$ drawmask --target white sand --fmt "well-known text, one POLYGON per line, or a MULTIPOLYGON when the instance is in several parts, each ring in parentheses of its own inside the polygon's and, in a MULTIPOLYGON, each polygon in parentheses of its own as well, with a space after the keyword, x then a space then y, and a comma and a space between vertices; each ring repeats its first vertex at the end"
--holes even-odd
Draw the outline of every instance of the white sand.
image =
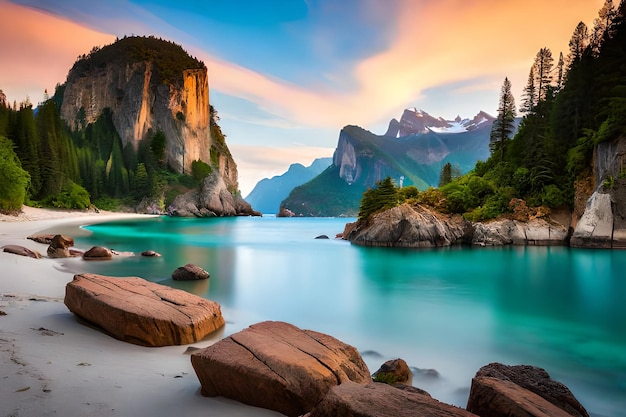
MULTIPOLYGON (((78 322, 63 303, 65 284, 73 279, 72 273, 64 271, 59 260, 45 258, 46 246, 26 239, 30 235, 43 231, 62 230, 66 227, 137 216, 133 214, 53 211, 24 207, 24 213, 17 218, 0 215, 0 248, 11 243, 37 250, 44 255, 44 259, 36 259, 0 252, 0 311, 7 315, 0 315, 0 416, 156 416, 281 416, 275 412, 247 406, 221 397, 207 398, 200 395, 200 385, 191 365, 190 356, 184 353, 188 346, 153 348, 142 347, 119 341, 99 331, 78 322)), ((215 340, 207 340, 191 345, 202 348, 215 340)))

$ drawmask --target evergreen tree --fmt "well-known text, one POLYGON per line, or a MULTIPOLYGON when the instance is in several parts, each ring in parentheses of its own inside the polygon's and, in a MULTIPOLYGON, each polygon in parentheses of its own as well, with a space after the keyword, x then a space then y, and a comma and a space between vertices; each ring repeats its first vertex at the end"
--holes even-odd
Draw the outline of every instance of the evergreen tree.
POLYGON ((569 53, 567 57, 567 64, 568 70, 581 61, 584 53, 589 43, 588 29, 584 22, 580 21, 576 27, 569 42, 569 53))
POLYGON ((533 112, 537 102, 537 90, 535 84, 535 69, 534 64, 530 70, 526 87, 524 88, 522 96, 522 101, 520 109, 521 112, 527 114, 533 112))
POLYGON ((604 40, 612 36, 614 32, 613 27, 613 22, 617 15, 617 12, 614 7, 612 0, 605 0, 604 4, 598 12, 598 17, 594 21, 594 25, 590 39, 591 54, 595 57, 599 56, 600 49, 604 40))
POLYGON ((515 121, 516 113, 514 97, 511 91, 511 83, 506 76, 501 89, 500 98, 497 116, 493 123, 490 135, 490 150, 492 155, 498 152, 500 161, 504 158, 506 143, 511 137, 515 129, 515 121))
POLYGON ((564 59, 562 51, 559 55, 559 59, 557 64, 556 73, 556 80, 555 93, 560 92, 563 87, 565 81, 566 75, 566 69, 564 59))
POLYGON ((395 207, 398 203, 399 197, 397 188, 389 176, 385 179, 377 182, 375 188, 365 191, 362 198, 359 210, 358 217, 361 220, 365 220, 372 214, 379 211, 395 207))
POLYGON ((553 58, 550 49, 542 47, 536 56, 534 65, 535 69, 535 82, 537 94, 537 105, 539 101, 545 101, 552 93, 552 81, 553 58))

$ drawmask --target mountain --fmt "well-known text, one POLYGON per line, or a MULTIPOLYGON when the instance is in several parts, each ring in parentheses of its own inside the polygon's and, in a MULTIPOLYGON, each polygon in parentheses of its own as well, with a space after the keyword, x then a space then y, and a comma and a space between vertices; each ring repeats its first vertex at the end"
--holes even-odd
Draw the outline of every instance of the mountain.
POLYGON ((298 163, 292 164, 284 174, 270 178, 272 179, 265 178, 258 182, 250 193, 245 199, 249 203, 257 210, 263 213, 278 213, 280 204, 289 194, 294 188, 311 180, 325 170, 332 162, 332 157, 315 159, 311 165, 306 167, 298 163))
MULTIPOLYGON (((209 100, 209 90, 207 69, 204 63, 190 56, 177 44, 153 37, 124 37, 102 48, 94 48, 90 53, 79 58, 68 73, 66 82, 55 94, 55 101, 60 102, 60 115, 73 132, 87 132, 97 130, 96 124, 104 118, 107 126, 113 126, 105 133, 110 137, 109 131, 114 130, 113 138, 106 141, 106 147, 91 145, 106 164, 115 164, 117 141, 124 154, 141 155, 141 149, 150 147, 162 166, 176 173, 192 174, 194 163, 199 161, 207 165, 209 174, 199 194, 185 200, 185 208, 174 206, 171 212, 198 215, 228 215, 241 214, 239 210, 249 211, 239 195, 237 166, 214 119, 209 100)), ((137 168, 126 162, 134 159, 124 156, 124 169, 132 175, 137 168)))
POLYGON ((280 206, 300 216, 357 216, 362 192, 388 176, 399 185, 413 185, 422 190, 432 186, 438 186, 441 169, 446 163, 450 163, 464 173, 474 168, 477 160, 486 160, 489 156, 489 138, 494 118, 483 111, 470 119, 457 118, 451 121, 433 117, 425 112, 414 109, 404 110, 400 122, 393 118, 385 135, 376 135, 357 126, 346 126, 341 130, 331 166, 310 182, 295 188, 280 206))

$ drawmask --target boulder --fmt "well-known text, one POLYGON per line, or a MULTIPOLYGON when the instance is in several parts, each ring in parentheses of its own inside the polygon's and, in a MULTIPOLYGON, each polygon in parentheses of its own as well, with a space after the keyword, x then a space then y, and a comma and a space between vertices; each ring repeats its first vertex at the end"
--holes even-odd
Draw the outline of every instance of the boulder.
POLYGON ((402 390, 386 384, 380 383, 359 384, 348 381, 332 387, 324 398, 306 417, 324 417, 331 416, 354 417, 412 417, 417 416, 440 417, 476 417, 476 415, 457 407, 440 402, 432 398, 427 394, 414 390, 402 390))
POLYGON ((148 257, 161 257, 161 254, 158 253, 153 250, 148 250, 141 252, 141 256, 148 257))
POLYGON ((350 381, 357 383, 367 383, 372 381, 367 366, 355 348, 328 335, 309 330, 304 330, 284 322, 261 322, 223 339, 208 347, 191 355, 191 362, 202 386, 201 393, 206 396, 222 396, 254 406, 270 409, 291 416, 299 416, 310 411, 326 394, 331 387, 350 381))
POLYGON ((123 341, 144 346, 164 346, 194 343, 223 326, 225 322, 219 304, 181 290, 150 282, 138 277, 117 278, 92 274, 78 274, 66 285, 65 304, 75 315, 102 328, 112 336, 123 341))
POLYGON ((83 260, 111 260, 113 253, 110 249, 103 247, 99 246, 95 246, 90 249, 82 254, 83 260))
POLYGON ((42 257, 39 252, 19 245, 7 245, 3 247, 3 252, 11 253, 14 254, 33 258, 38 259, 42 257))
POLYGON ((406 361, 400 358, 387 361, 372 375, 374 381, 387 383, 392 385, 397 383, 410 385, 412 382, 412 373, 406 361))
POLYGON ((51 242, 55 235, 53 234, 39 234, 35 235, 31 235, 27 237, 27 239, 32 240, 38 243, 47 244, 45 245, 50 245, 51 242))
POLYGON ((48 257, 53 258, 66 258, 71 256, 69 248, 74 245, 74 238, 67 236, 58 234, 53 237, 50 242, 47 252, 48 257))
POLYGON ((472 231, 471 223, 459 215, 444 215, 425 206, 420 205, 414 206, 405 203, 398 206, 373 215, 367 221, 359 222, 356 227, 351 227, 349 233, 344 232, 344 238, 355 244, 367 246, 410 247, 418 248, 433 247, 441 247, 470 242, 472 231))
POLYGON ((209 279, 210 276, 208 272, 196 265, 192 264, 187 264, 176 269, 172 274, 172 279, 179 281, 200 280, 209 279))
POLYGON ((497 363, 492 363, 481 368, 473 379, 466 409, 483 417, 507 416, 550 417, 568 416, 589 417, 588 413, 566 386, 559 382, 552 380, 547 372, 541 368, 525 365, 509 366, 497 363))
POLYGON ((317 236, 316 235, 315 239, 328 239, 330 238, 326 235, 325 234, 317 236))
POLYGON ((594 192, 587 202, 583 216, 578 222, 575 230, 571 238, 570 244, 574 247, 603 248, 611 248, 612 244, 613 228, 613 216, 611 198, 610 194, 598 192, 594 192))

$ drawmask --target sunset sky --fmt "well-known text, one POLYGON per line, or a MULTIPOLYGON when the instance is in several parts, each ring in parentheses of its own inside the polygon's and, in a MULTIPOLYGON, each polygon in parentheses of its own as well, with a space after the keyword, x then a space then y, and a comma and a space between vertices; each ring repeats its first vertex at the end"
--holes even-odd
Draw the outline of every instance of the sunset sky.
POLYGON ((392 117, 399 118, 405 108, 416 107, 443 118, 472 117, 482 110, 495 116, 500 88, 505 77, 511 79, 517 105, 536 52, 544 46, 551 49, 556 62, 560 51, 567 55, 568 43, 577 23, 583 20, 590 28, 604 0, 208 0, 204 1, 128 0, 89 1, 65 0, 0 0, 0 52, 0 86, 10 102, 28 99, 35 104, 43 99, 44 88, 53 93, 56 83, 63 83, 77 56, 125 35, 152 35, 174 41, 192 55, 205 62, 209 70, 210 100, 221 117, 220 123, 239 169, 240 190, 245 197, 259 180, 283 173, 292 162, 309 165, 315 157, 332 156, 341 127, 353 123, 381 135, 392 117))

